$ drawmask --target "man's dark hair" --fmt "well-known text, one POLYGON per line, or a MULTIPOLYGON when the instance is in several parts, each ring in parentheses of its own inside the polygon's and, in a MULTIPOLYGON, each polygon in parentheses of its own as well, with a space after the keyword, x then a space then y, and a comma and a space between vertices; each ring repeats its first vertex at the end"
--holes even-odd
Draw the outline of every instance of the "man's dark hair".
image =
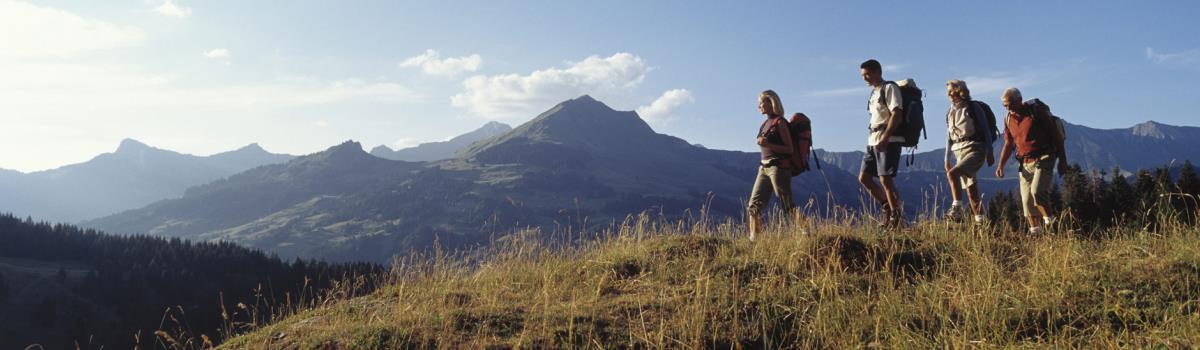
POLYGON ((860 67, 862 69, 866 69, 873 72, 882 73, 882 66, 877 60, 873 59, 869 59, 861 64, 860 67))

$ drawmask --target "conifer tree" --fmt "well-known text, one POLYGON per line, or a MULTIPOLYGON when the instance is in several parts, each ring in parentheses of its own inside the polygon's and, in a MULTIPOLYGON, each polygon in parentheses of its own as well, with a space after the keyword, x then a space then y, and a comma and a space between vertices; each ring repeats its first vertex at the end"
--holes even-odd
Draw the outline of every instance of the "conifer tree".
POLYGON ((1079 166, 1076 164, 1068 167, 1068 171, 1062 175, 1061 201, 1063 205, 1056 208, 1055 212, 1059 213, 1063 219, 1073 218, 1076 223, 1086 223, 1084 220, 1091 217, 1091 207, 1090 203, 1091 199, 1087 189, 1087 180, 1079 166))
POLYGON ((1113 175, 1110 184, 1110 202, 1113 218, 1116 222, 1122 223, 1133 218, 1133 215, 1137 210, 1139 200, 1134 188, 1129 182, 1119 167, 1113 170, 1113 175))

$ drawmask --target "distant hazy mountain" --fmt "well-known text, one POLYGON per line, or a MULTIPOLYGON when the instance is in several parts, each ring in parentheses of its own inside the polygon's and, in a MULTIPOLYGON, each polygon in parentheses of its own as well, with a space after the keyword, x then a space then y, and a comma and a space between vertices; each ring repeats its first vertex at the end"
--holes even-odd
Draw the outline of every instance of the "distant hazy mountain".
POLYGON ((11 171, 0 171, 0 212, 10 212, 19 216, 31 216, 40 220, 74 222, 140 207, 159 200, 181 196, 186 188, 206 183, 262 165, 285 162, 293 156, 269 153, 255 143, 236 150, 204 157, 184 154, 152 147, 131 139, 125 139, 115 152, 102 154, 86 162, 65 166, 55 169, 25 174, 11 171))
MULTIPOLYGON (((1118 167, 1127 175, 1140 169, 1154 168, 1172 163, 1179 164, 1189 160, 1200 160, 1196 152, 1200 147, 1200 127, 1173 126, 1150 121, 1129 128, 1117 129, 1099 129, 1073 124, 1066 124, 1068 138, 1066 143, 1069 162, 1079 164, 1085 169, 1108 172, 1118 167)), ((909 156, 906 149, 897 183, 907 205, 911 208, 947 200, 945 192, 944 148, 938 148, 931 151, 916 153, 913 164, 907 165, 909 156)), ((1016 189, 1017 161, 1010 159, 1004 179, 996 179, 994 175, 995 168, 986 166, 980 171, 981 189, 985 194, 1016 189)), ((840 152, 816 150, 823 163, 856 175, 859 171, 863 155, 862 151, 840 152)), ((1002 146, 999 140, 995 147, 1002 146)))
MULTIPOLYGON (((757 165, 758 153, 710 150, 694 146, 681 139, 654 132, 635 112, 617 112, 588 96, 564 102, 511 131, 469 147, 453 159, 429 163, 408 163, 369 157, 355 142, 283 164, 262 167, 189 191, 183 198, 163 201, 143 208, 84 223, 118 233, 140 232, 205 240, 227 240, 274 251, 286 256, 318 257, 339 260, 364 259, 383 261, 399 252, 428 248, 435 240, 443 247, 461 247, 483 242, 519 227, 540 227, 548 232, 556 229, 601 227, 642 211, 676 217, 693 214, 706 202, 715 217, 742 217, 757 165)), ((802 204, 811 196, 824 201, 831 189, 835 200, 848 202, 858 193, 850 175, 831 168, 825 179, 816 172, 797 177, 794 187, 802 204)))
MULTIPOLYGON (((1085 169, 1110 171, 1119 166, 1124 171, 1134 171, 1145 168, 1153 168, 1174 162, 1179 163, 1189 160, 1200 160, 1196 150, 1200 149, 1200 127, 1175 126, 1149 121, 1129 128, 1117 129, 1099 129, 1067 123, 1067 155, 1070 162, 1079 164, 1085 169)), ((859 171, 863 151, 843 152, 830 152, 818 149, 818 156, 826 163, 855 174, 859 171)), ((913 166, 902 165, 902 171, 925 171, 944 172, 944 148, 938 148, 931 151, 917 153, 913 166)), ((996 148, 1003 144, 997 140, 996 148)), ((1010 160, 1010 164, 1015 164, 1015 160, 1010 160)))
POLYGON ((407 161, 433 161, 453 158, 457 152, 476 142, 488 139, 512 130, 511 126, 497 122, 490 122, 476 130, 453 138, 447 141, 424 143, 414 147, 397 150, 393 150, 387 146, 381 145, 372 149, 370 154, 387 159, 407 161))

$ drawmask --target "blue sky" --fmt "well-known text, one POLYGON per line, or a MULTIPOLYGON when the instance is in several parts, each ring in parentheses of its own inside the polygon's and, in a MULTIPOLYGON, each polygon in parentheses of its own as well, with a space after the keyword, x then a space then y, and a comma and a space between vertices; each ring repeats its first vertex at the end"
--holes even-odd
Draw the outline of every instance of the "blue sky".
POLYGON ((913 77, 925 89, 931 136, 922 148, 933 149, 944 143, 945 80, 966 79, 975 96, 999 109, 999 90, 1015 84, 1029 97, 1039 97, 1070 122, 1105 128, 1127 127, 1149 119, 1177 125, 1195 125, 1200 103, 1200 31, 1195 24, 1200 4, 1193 2, 933 2, 782 2, 744 3, 688 1, 612 2, 545 1, 533 2, 232 1, 146 0, 92 2, 0 0, 0 131, 0 168, 33 171, 81 161, 112 149, 127 136, 160 147, 203 156, 257 142, 270 151, 297 154, 316 152, 350 138, 369 148, 383 143, 394 148, 446 139, 496 119, 516 126, 561 100, 588 93, 620 110, 639 110, 656 130, 713 148, 751 150, 758 120, 755 97, 766 88, 780 92, 787 112, 802 111, 814 118, 817 147, 847 151, 864 147, 867 89, 858 76, 858 63, 870 57, 884 62, 887 79, 913 77))

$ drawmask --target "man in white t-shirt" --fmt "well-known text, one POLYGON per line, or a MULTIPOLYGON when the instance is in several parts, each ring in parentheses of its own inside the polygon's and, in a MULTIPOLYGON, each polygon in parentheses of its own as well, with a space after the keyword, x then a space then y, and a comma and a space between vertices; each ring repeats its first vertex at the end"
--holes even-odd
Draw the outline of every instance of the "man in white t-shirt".
POLYGON ((886 228, 901 227, 904 221, 901 204, 894 180, 897 174, 901 156, 901 147, 905 138, 898 134, 903 116, 901 91, 896 83, 885 81, 882 76, 882 66, 877 60, 870 59, 860 65, 860 73, 865 82, 873 88, 868 102, 869 122, 869 134, 866 150, 859 175, 859 181, 875 200, 884 209, 885 217, 882 226, 886 228), (879 177, 880 185, 875 182, 874 177, 879 177))

